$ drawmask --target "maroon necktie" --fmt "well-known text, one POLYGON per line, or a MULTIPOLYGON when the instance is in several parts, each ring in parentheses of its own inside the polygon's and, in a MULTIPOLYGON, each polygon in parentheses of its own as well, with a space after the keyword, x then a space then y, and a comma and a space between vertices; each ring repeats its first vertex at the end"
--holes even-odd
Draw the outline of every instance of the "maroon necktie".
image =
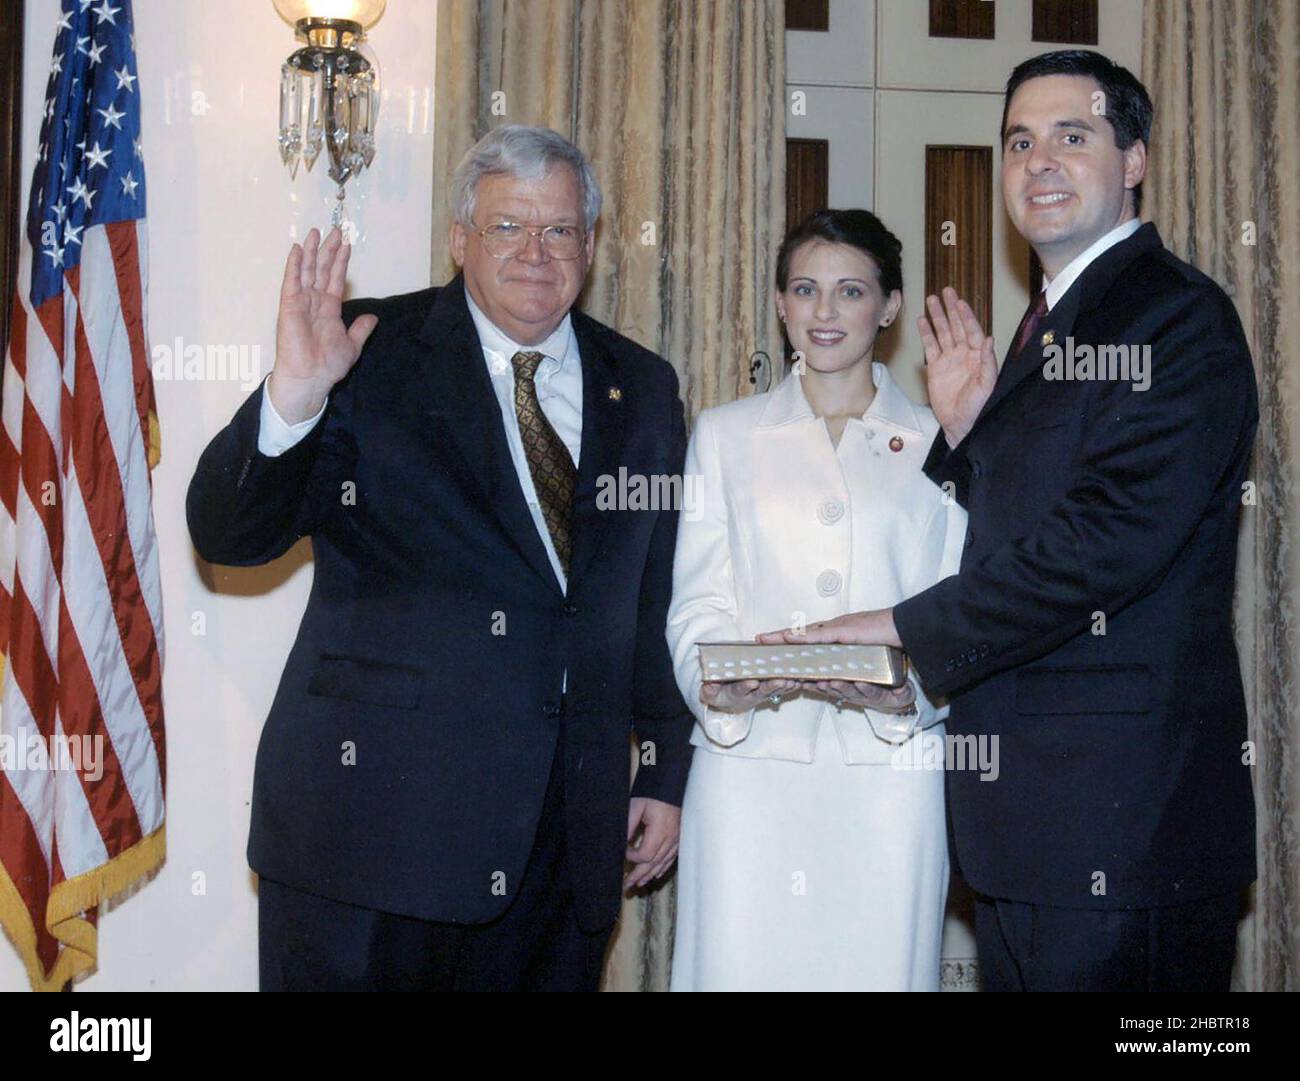
POLYGON ((1036 302, 1028 309, 1022 321, 1011 357, 1017 356, 1033 336, 1048 311, 1046 296, 1046 290, 1041 290, 1036 302))

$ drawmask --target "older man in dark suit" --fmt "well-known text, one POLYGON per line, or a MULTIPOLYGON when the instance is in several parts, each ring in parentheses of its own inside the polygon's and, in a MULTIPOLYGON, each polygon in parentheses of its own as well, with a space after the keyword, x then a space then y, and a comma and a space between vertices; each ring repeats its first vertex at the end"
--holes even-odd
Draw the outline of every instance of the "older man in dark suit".
POLYGON ((316 564, 312 593, 258 749, 248 860, 260 876, 260 964, 263 989, 594 989, 619 903, 624 855, 636 865, 622 885, 644 886, 672 866, 689 754, 690 715, 676 688, 664 634, 678 508, 626 509, 596 501, 613 476, 671 477, 681 472, 685 430, 675 374, 664 360, 572 308, 592 257, 601 192, 581 152, 549 129, 504 126, 479 141, 456 171, 452 249, 463 272, 445 286, 381 300, 342 301, 349 251, 338 232, 291 249, 281 294, 275 369, 202 455, 187 498, 191 535, 201 556, 216 563, 255 564, 276 558, 302 536, 311 536, 316 564), (640 746, 639 768, 629 797, 629 734, 640 746))
POLYGON ((999 775, 989 782, 954 754, 947 785, 953 850, 960 872, 977 893, 976 930, 984 986, 997 989, 1228 989, 1242 888, 1255 877, 1254 816, 1245 706, 1231 621, 1237 531, 1258 413, 1253 364, 1233 305, 1218 285, 1164 249, 1154 226, 1137 220, 1153 108, 1145 90, 1129 72, 1096 53, 1074 50, 1032 58, 1012 72, 1004 111, 1002 189, 1008 213, 1041 259, 1046 278, 1001 366, 969 307, 949 288, 921 320, 932 406, 942 425, 925 470, 970 512, 961 572, 888 610, 850 615, 809 630, 809 640, 902 644, 931 694, 951 695, 950 735, 955 751, 997 754, 999 775))

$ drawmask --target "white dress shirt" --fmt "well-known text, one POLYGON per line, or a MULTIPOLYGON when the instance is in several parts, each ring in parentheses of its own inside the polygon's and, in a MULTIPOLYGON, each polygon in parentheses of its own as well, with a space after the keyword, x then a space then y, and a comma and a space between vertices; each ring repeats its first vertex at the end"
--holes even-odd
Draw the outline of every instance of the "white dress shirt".
POLYGON ((1134 218, 1121 224, 1105 234, 1067 264, 1055 278, 1049 279, 1044 275, 1043 288, 1045 294, 1049 312, 1088 266, 1094 260, 1111 247, 1133 235, 1141 227, 1141 220, 1134 218))
MULTIPOLYGON (((522 442, 514 400, 514 371, 511 357, 525 348, 543 353, 545 359, 539 364, 534 380, 541 410, 569 451, 577 467, 581 445, 583 385, 580 354, 569 314, 543 342, 533 346, 519 345, 493 324, 475 303, 466 288, 466 299, 480 342, 484 358, 503 419, 512 461, 532 517, 562 590, 568 583, 543 516, 522 442)), ((267 393, 263 394, 259 425, 258 450, 266 456, 276 456, 289 449, 309 433, 323 416, 325 406, 313 417, 292 425, 280 418, 267 393)))

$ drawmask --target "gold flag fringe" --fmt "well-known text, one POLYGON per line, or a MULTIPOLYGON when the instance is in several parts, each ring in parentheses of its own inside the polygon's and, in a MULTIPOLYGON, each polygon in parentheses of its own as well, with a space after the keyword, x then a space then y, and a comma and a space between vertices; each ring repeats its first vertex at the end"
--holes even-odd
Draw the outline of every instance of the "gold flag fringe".
POLYGON ((156 411, 150 410, 148 416, 148 424, 147 463, 150 471, 159 464, 161 457, 161 439, 160 422, 156 411))
POLYGON ((36 931, 29 913, 8 873, 0 865, 0 922, 24 962, 32 989, 36 991, 59 991, 72 978, 95 967, 97 960, 97 928, 83 914, 103 901, 122 892, 159 867, 166 857, 165 824, 103 865, 60 883, 52 890, 46 913, 46 928, 62 945, 54 967, 50 974, 45 973, 36 951, 36 931))

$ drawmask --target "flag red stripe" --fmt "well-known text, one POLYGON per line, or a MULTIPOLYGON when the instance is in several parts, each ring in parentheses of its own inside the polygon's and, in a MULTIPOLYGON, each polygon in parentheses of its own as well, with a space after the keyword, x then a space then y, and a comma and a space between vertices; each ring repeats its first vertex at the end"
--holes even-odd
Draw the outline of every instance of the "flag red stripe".
POLYGON ((119 852, 142 839, 143 833, 116 749, 106 727, 97 692, 66 603, 66 598, 61 598, 60 608, 59 673, 60 719, 64 733, 70 737, 78 736, 100 737, 102 742, 98 764, 101 772, 98 780, 89 777, 84 769, 77 773, 94 820, 109 853, 119 852))
POLYGON ((0 771, 0 864, 4 867, 30 916, 36 932, 37 954, 46 975, 53 969, 58 953, 58 942, 46 930, 44 920, 51 889, 50 872, 45 863, 42 849, 25 809, 4 773, 0 771))
POLYGON ((9 351, 11 361, 20 379, 26 378, 27 310, 20 293, 16 292, 11 310, 9 351))
POLYGON ((52 441, 30 398, 24 394, 23 409, 23 435, 24 449, 21 461, 20 474, 22 484, 47 537, 56 580, 61 577, 63 536, 61 507, 63 495, 63 478, 52 441))
MULTIPOLYGON (((138 575, 127 526, 126 505, 119 464, 108 432, 98 380, 78 305, 75 335, 75 392, 70 413, 71 451, 92 533, 99 551, 125 656, 151 733, 164 786, 166 774, 161 701, 161 663, 153 626, 138 575)), ((76 269, 66 277, 75 294, 79 287, 79 274, 76 269)))
MULTIPOLYGON (((20 463, 20 455, 7 430, 0 424, 0 500, 12 518, 16 520, 17 489, 20 463)), ((11 332, 9 356, 18 380, 25 380, 27 335, 28 325, 26 310, 16 293, 11 318, 11 332)))
MULTIPOLYGON (((63 298, 60 296, 47 301, 35 310, 37 321, 44 330, 48 342, 61 367, 64 362, 64 315, 63 298)), ((28 377, 24 371, 24 382, 28 377)))
POLYGON ((28 596, 23 582, 16 575, 13 599, 14 623, 14 646, 8 658, 7 676, 15 680, 42 735, 48 742, 53 735, 58 694, 57 679, 46 652, 37 613, 28 596))
POLYGON ((136 407, 146 448, 150 448, 149 413, 156 410, 155 391, 144 335, 142 281, 138 245, 138 227, 135 221, 108 223, 106 229, 118 290, 121 313, 130 346, 136 407))

